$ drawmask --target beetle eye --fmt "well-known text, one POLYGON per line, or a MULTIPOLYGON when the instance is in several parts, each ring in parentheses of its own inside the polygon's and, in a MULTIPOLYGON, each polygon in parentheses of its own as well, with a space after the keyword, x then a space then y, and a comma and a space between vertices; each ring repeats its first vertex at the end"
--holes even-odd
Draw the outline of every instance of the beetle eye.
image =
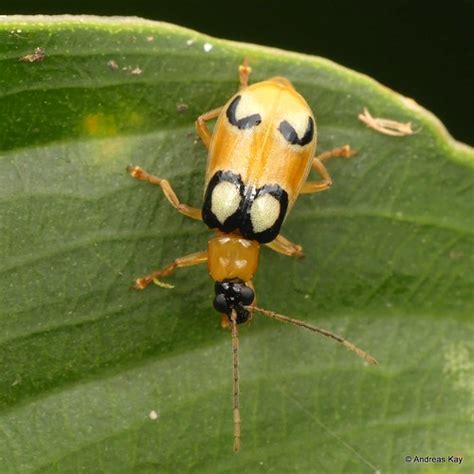
POLYGON ((297 133, 293 126, 287 121, 282 121, 278 129, 285 139, 291 144, 295 144, 303 146, 311 142, 313 138, 314 132, 314 125, 312 117, 308 117, 308 124, 305 132, 302 138, 299 138, 297 133))
POLYGON ((224 295, 225 294, 217 294, 214 300, 213 305, 215 309, 219 312, 226 314, 228 314, 230 309, 227 301, 224 295))
POLYGON ((244 285, 242 285, 242 287, 240 291, 240 299, 242 304, 245 305, 250 305, 253 301, 255 297, 254 292, 251 288, 244 285))
POLYGON ((253 114, 243 118, 237 120, 236 114, 236 110, 241 98, 240 94, 232 101, 227 110, 226 115, 230 123, 240 129, 247 129, 258 126, 262 120, 260 114, 253 114))

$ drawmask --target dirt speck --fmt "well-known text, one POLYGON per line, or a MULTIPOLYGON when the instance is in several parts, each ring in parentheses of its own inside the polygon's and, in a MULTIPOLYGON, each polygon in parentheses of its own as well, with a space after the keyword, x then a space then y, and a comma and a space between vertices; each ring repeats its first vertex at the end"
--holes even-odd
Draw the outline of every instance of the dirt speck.
POLYGON ((185 102, 181 101, 176 104, 176 110, 178 113, 182 113, 186 112, 189 108, 189 107, 185 102))
POLYGON ((117 71, 119 68, 119 66, 115 60, 110 60, 107 62, 107 66, 113 71, 117 71))
POLYGON ((205 43, 203 46, 203 48, 206 53, 210 52, 213 48, 214 47, 213 45, 209 43, 205 43))

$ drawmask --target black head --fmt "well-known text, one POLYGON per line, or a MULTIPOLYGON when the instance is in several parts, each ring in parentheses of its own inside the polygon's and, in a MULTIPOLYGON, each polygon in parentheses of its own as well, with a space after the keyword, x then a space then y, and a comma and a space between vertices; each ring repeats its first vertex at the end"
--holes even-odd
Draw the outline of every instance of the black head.
POLYGON ((230 281, 215 282, 215 291, 214 308, 218 311, 227 315, 230 321, 232 310, 235 310, 237 315, 237 323, 240 324, 246 322, 251 316, 249 311, 243 307, 249 305, 254 301, 254 291, 239 280, 230 281))

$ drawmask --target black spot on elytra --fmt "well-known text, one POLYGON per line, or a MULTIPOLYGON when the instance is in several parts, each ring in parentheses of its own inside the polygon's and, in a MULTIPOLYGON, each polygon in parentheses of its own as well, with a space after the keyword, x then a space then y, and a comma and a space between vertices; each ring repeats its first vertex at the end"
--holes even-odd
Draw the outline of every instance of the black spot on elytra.
POLYGON ((260 114, 253 114, 243 118, 239 119, 236 118, 236 110, 239 103, 241 99, 240 95, 233 99, 226 112, 226 115, 230 123, 240 129, 247 129, 258 126, 262 120, 260 114))
POLYGON ((282 121, 278 129, 283 136, 290 144, 294 144, 298 145, 303 146, 311 142, 313 138, 314 132, 314 125, 312 117, 308 117, 308 124, 304 136, 300 139, 293 126, 286 121, 282 121))

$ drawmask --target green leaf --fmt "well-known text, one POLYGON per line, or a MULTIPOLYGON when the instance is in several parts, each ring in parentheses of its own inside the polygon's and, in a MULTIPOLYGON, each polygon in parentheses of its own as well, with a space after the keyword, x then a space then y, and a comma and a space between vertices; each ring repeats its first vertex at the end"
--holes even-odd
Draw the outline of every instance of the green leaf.
MULTIPOLYGON (((464 456, 455 472, 472 472, 473 366, 472 360, 473 268, 473 150, 452 140, 437 119, 416 104, 360 74, 320 58, 214 39, 176 26, 137 19, 78 17, 12 17, 0 19, 0 127, 1 284, 0 461, 2 473, 97 472, 111 473, 218 472, 276 472, 321 473, 412 472, 404 456, 464 456), (290 259, 263 248, 255 284, 260 306, 315 323, 343 335, 373 354, 381 364, 372 368, 332 341, 257 315, 251 326, 241 328, 242 452, 232 454, 232 392, 230 335, 219 327, 219 317, 212 308, 213 286, 203 265, 178 271, 166 281, 176 285, 174 290, 152 287, 140 293, 129 289, 135 278, 165 265, 177 257, 205 249, 209 233, 204 225, 182 217, 166 202, 159 188, 132 180, 125 169, 130 162, 168 179, 184 203, 200 206, 207 153, 193 132, 195 117, 224 103, 237 88, 237 67, 245 56, 251 61, 253 82, 277 75, 287 76, 313 107, 319 126, 319 152, 349 142, 358 152, 357 157, 328 164, 335 186, 327 193, 301 196, 284 227, 284 236, 303 245, 306 259, 290 259), (413 124, 416 135, 390 138, 368 128, 356 118, 365 106, 375 115, 413 124)), ((454 472, 452 462, 419 465, 416 472, 454 472)))

